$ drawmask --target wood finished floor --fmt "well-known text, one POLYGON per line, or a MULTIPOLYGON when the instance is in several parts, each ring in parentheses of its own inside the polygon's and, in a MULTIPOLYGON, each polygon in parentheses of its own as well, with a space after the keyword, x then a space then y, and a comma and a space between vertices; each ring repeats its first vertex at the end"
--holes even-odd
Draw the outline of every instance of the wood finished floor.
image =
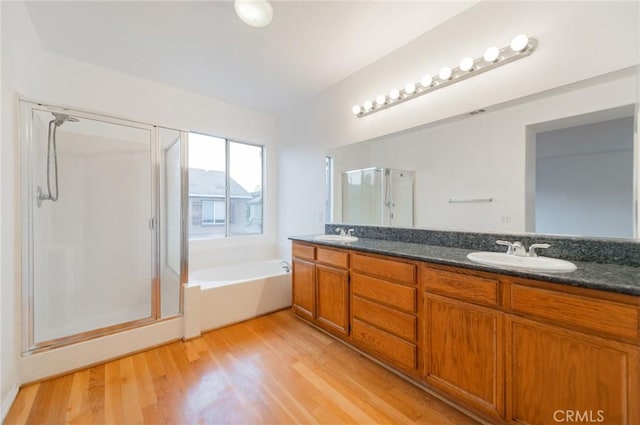
POLYGON ((177 342, 67 375, 25 387, 20 392, 4 424, 304 424, 405 424, 462 425, 476 422, 294 317, 290 310, 277 313, 207 333, 201 337, 187 342, 177 342))

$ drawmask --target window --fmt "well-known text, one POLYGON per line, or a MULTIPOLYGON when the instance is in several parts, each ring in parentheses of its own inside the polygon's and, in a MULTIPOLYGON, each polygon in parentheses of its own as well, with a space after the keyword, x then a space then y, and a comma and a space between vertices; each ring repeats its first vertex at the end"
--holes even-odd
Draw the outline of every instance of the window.
POLYGON ((226 216, 225 201, 220 201, 202 200, 202 218, 201 222, 203 226, 212 225, 221 225, 225 224, 226 220, 225 221, 226 216))
POLYGON ((260 234, 264 231, 262 226, 263 208, 263 147, 195 133, 189 133, 189 188, 190 238, 200 238, 221 237, 246 234, 260 234))
POLYGON ((333 158, 326 155, 325 160, 325 210, 324 214, 325 222, 333 222, 333 198, 334 194, 333 189, 333 158))

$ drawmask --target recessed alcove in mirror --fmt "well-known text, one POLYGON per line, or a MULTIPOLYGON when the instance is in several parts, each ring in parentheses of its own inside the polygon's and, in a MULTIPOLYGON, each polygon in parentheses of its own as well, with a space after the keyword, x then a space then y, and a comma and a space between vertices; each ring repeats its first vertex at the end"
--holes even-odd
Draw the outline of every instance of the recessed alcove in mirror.
MULTIPOLYGON (((346 224, 342 212, 342 194, 339 183, 342 174, 350 170, 377 167, 406 170, 414 173, 414 227, 440 230, 506 233, 537 233, 583 236, 637 238, 637 201, 640 184, 636 183, 639 157, 637 137, 638 67, 633 67, 537 94, 499 105, 487 106, 484 113, 469 114, 374 139, 333 149, 326 153, 333 159, 333 222, 346 224), (536 226, 536 134, 559 130, 564 119, 565 128, 627 118, 627 127, 631 124, 634 149, 625 155, 631 158, 631 170, 627 169, 624 174, 630 177, 625 190, 630 220, 624 233, 604 233, 594 228, 536 226)), ((578 158, 575 167, 606 174, 612 164, 583 162, 578 158)), ((594 196, 582 209, 595 209, 595 204, 609 202, 602 197, 594 196)), ((577 212, 573 212, 573 223, 582 220, 577 212)), ((553 212, 547 217, 547 224, 553 224, 553 212)), ((620 220, 612 216, 604 220, 620 220)))
POLYGON ((529 198, 534 201, 533 225, 530 231, 549 234, 572 234, 620 238, 630 238, 634 236, 634 154, 634 109, 630 106, 537 125, 535 139, 528 142, 535 143, 535 168, 530 171, 535 174, 535 196, 529 198))

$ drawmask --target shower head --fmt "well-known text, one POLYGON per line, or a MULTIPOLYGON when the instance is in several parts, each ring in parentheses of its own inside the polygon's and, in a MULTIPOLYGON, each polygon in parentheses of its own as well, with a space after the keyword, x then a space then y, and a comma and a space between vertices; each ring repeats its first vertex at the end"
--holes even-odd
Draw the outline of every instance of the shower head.
POLYGON ((52 113, 53 117, 54 115, 54 120, 53 120, 56 126, 61 126, 65 121, 74 122, 79 122, 79 119, 76 118, 65 114, 57 113, 52 113))

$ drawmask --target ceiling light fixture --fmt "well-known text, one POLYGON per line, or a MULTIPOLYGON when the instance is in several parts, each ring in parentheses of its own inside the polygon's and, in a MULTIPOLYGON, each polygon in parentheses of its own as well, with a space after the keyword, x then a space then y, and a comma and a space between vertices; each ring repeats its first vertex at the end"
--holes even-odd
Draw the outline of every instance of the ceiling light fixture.
POLYGON ((272 21, 273 15, 273 8, 267 0, 235 0, 234 5, 235 12, 244 23, 253 27, 263 27, 267 25, 272 21))
MULTIPOLYGON (((366 101, 363 106, 357 105, 352 108, 352 112, 359 118, 401 103, 419 96, 450 85, 492 69, 502 66, 528 56, 534 52, 538 45, 538 41, 523 34, 521 34, 513 38, 509 46, 499 49, 493 46, 488 48, 480 58, 465 57, 456 68, 442 67, 437 76, 433 77, 426 75, 417 83, 409 82, 401 92, 396 89, 391 91, 389 97, 384 97, 384 101, 378 102, 366 101)), ((382 100, 382 94, 379 99, 382 100)))

